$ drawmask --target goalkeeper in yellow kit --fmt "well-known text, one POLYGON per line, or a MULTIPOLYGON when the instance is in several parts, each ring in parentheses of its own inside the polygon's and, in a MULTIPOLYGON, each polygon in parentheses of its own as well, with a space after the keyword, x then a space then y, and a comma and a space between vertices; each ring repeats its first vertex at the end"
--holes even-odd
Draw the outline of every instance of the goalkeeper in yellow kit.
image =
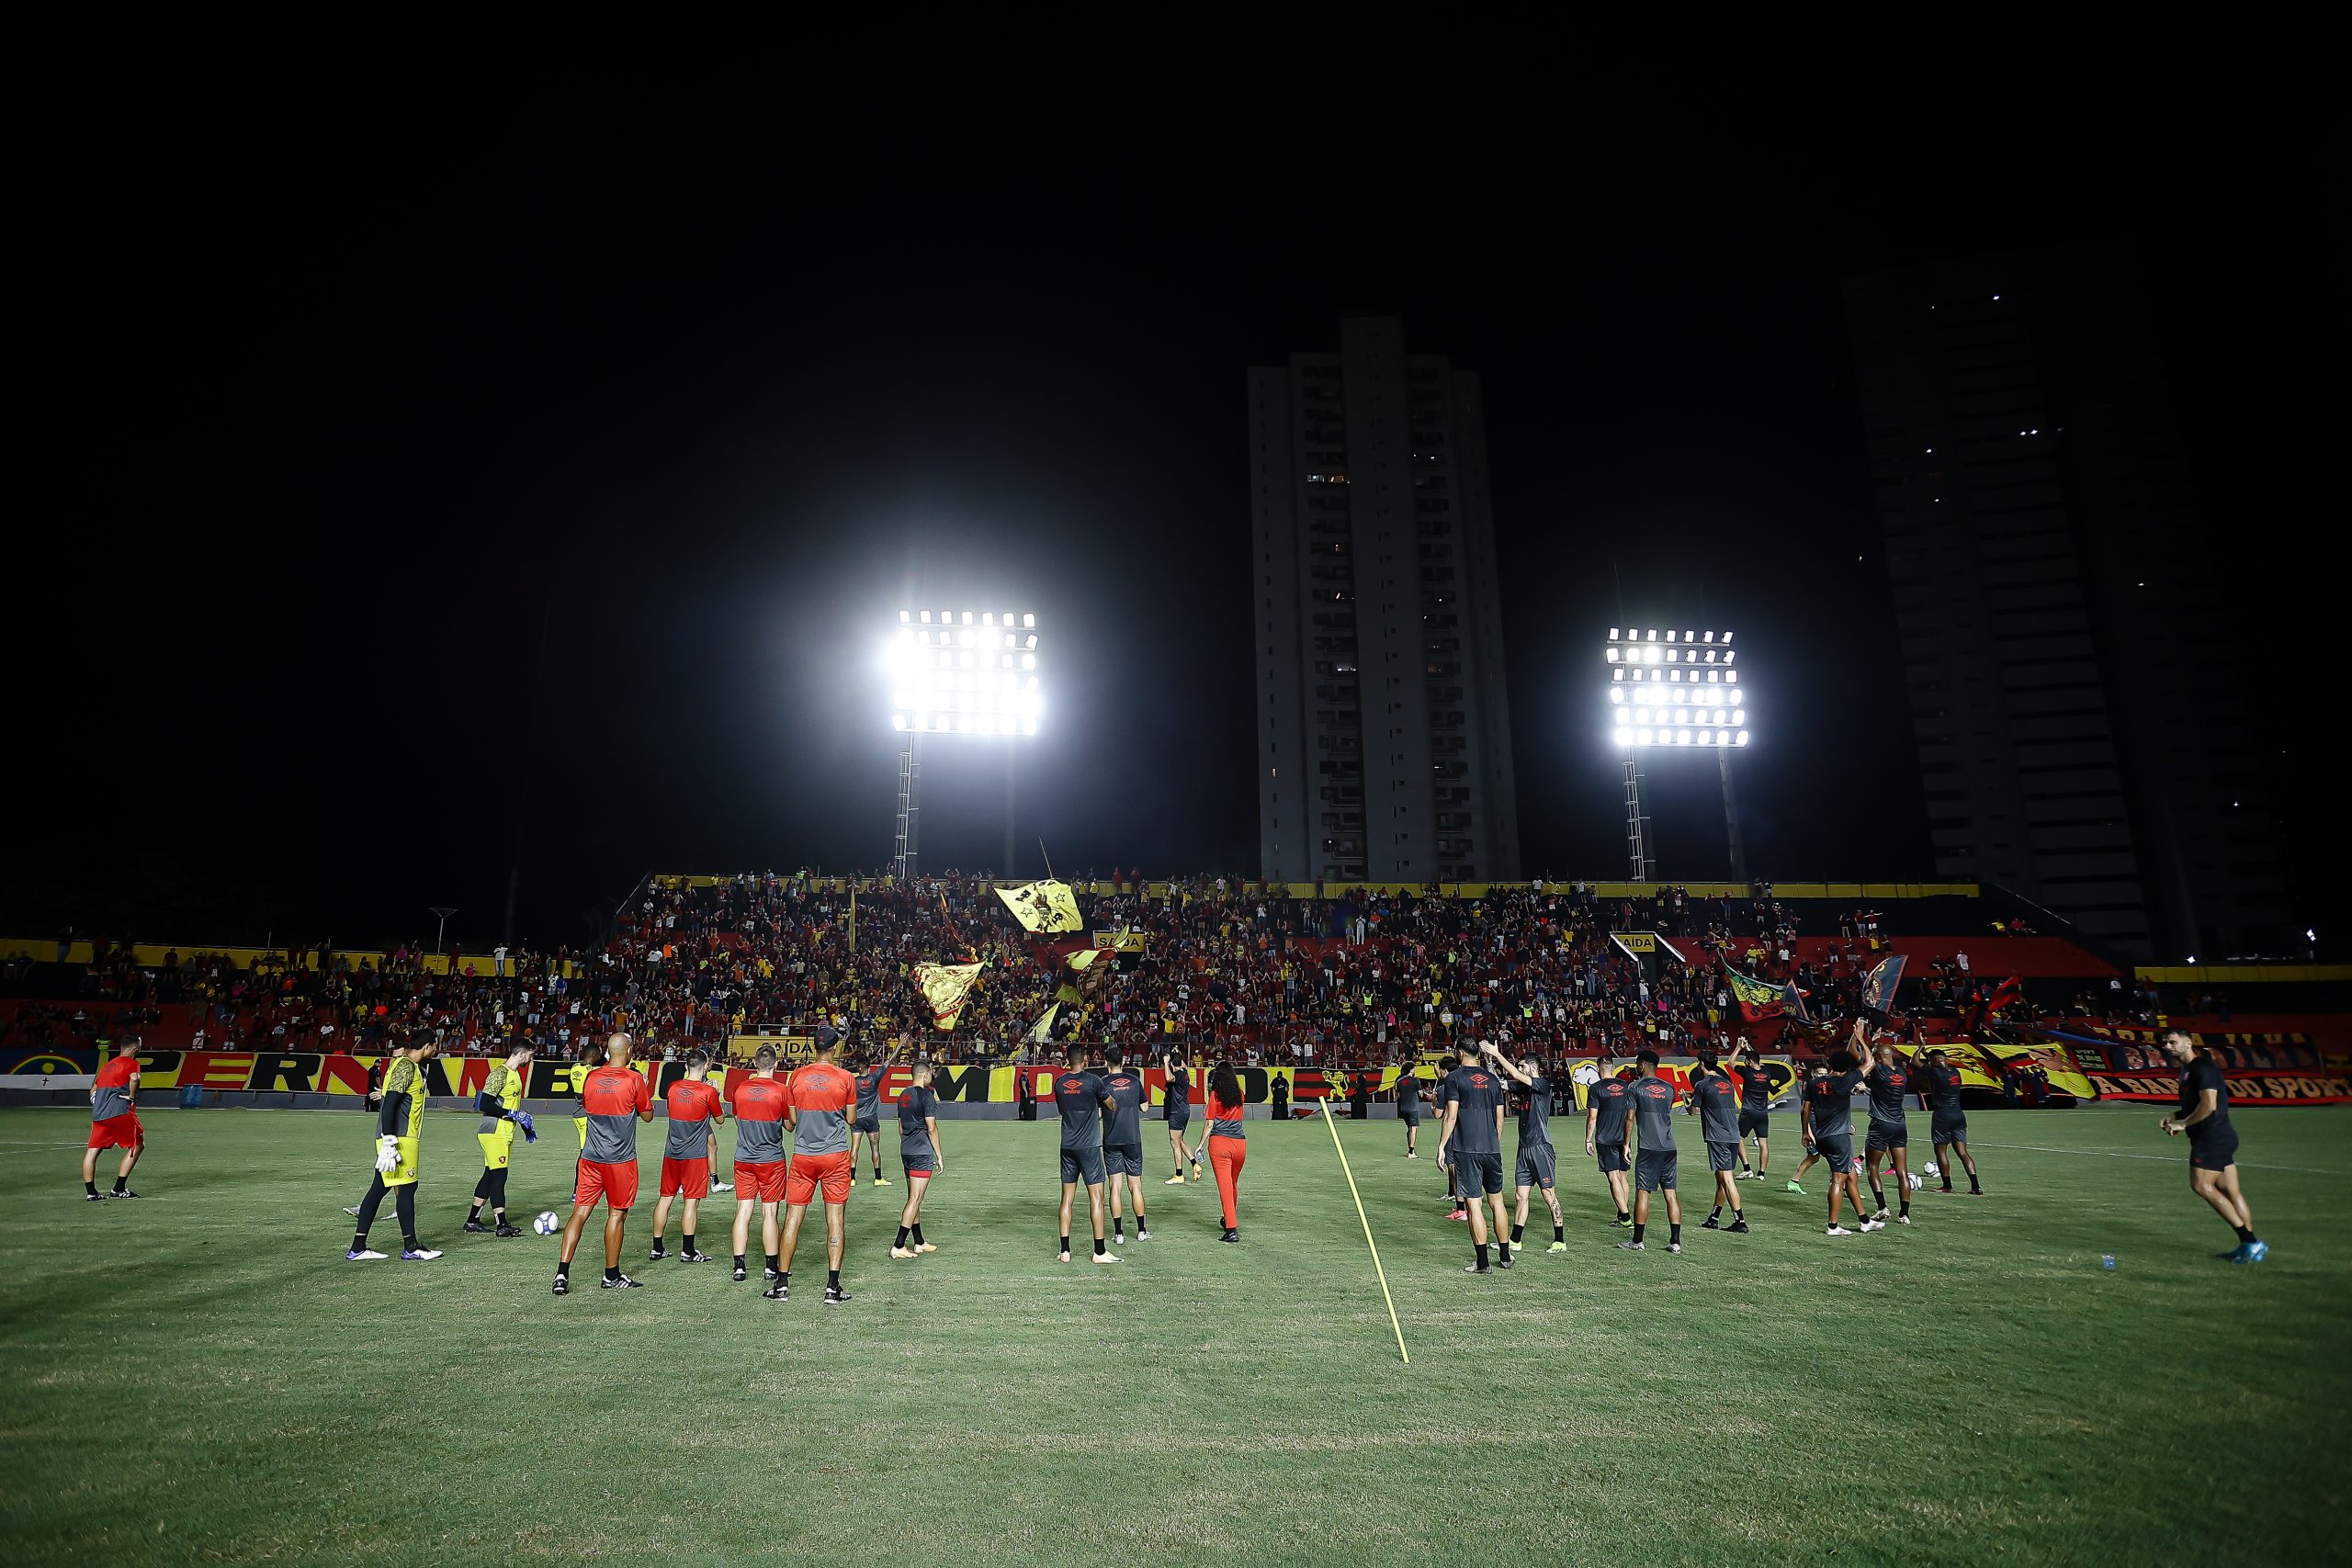
POLYGON ((374 1173, 369 1190, 359 1206, 356 1232, 346 1257, 349 1261, 381 1260, 386 1255, 368 1247, 368 1233, 387 1192, 392 1193, 403 1244, 401 1257, 403 1261, 427 1261, 440 1258, 441 1251, 421 1247, 416 1235, 415 1193, 421 1165, 421 1130, 427 1088, 424 1066, 438 1050, 438 1041, 430 1038, 397 1046, 386 1070, 378 1118, 374 1173))
POLYGON ((536 1132, 530 1114, 520 1108, 535 1048, 526 1043, 514 1047, 504 1064, 492 1067, 476 1097, 476 1108, 481 1115, 477 1135, 482 1152, 484 1168, 472 1198, 470 1211, 462 1229, 467 1233, 514 1236, 525 1234, 507 1221, 506 1184, 515 1131, 519 1126, 526 1144, 536 1142, 536 1132), (481 1222, 485 1202, 492 1206, 496 1229, 481 1222))

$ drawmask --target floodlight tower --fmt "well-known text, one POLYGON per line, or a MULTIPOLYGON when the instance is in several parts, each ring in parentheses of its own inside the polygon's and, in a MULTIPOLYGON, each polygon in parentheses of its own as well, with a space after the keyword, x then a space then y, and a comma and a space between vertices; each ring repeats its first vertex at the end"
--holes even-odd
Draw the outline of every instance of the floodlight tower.
POLYGON ((1011 875, 1013 853, 1012 742, 1037 732, 1041 706, 1036 619, 1033 613, 901 610, 888 655, 892 678, 892 725, 901 736, 894 875, 902 881, 914 876, 919 858, 921 749, 923 737, 944 735, 1001 739, 1007 747, 1006 852, 1003 874, 1011 875))
POLYGON ((1647 819, 1640 811, 1638 756, 1653 747, 1713 750, 1719 761, 1734 880, 1747 881, 1729 760, 1732 752, 1749 744, 1750 718, 1729 632, 1611 627, 1604 654, 1611 671, 1608 693, 1614 741, 1623 757, 1628 847, 1634 881, 1647 881, 1647 819))

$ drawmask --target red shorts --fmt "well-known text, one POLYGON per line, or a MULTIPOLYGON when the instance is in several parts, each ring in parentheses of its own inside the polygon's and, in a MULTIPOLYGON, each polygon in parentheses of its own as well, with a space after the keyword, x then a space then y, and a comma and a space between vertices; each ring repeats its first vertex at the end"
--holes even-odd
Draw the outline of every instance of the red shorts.
POLYGON ((734 1168, 738 1202, 752 1201, 775 1203, 782 1201, 786 1193, 788 1161, 746 1163, 739 1159, 734 1168))
POLYGON ((829 1204, 846 1202, 853 1183, 854 1168, 850 1151, 842 1151, 830 1154, 800 1155, 791 1160, 786 1184, 786 1203, 795 1206, 807 1206, 821 1179, 824 1201, 829 1204))
POLYGON ((93 1122, 87 1147, 94 1149, 115 1147, 136 1150, 143 1145, 143 1130, 135 1112, 130 1111, 93 1122))
POLYGON ((633 1207, 639 1181, 639 1167, 635 1161, 625 1164, 605 1164, 582 1160, 579 1164, 573 1201, 576 1206, 592 1206, 601 1197, 611 1210, 624 1212, 633 1207))
POLYGON ((678 1159, 664 1156, 660 1177, 659 1195, 663 1197, 677 1196, 697 1200, 707 1197, 709 1192, 709 1162, 707 1158, 678 1159))

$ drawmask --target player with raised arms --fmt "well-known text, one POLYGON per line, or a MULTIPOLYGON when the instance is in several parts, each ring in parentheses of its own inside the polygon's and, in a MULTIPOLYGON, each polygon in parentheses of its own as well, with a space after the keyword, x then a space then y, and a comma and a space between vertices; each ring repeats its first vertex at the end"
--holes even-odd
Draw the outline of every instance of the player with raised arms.
POLYGON ((1498 1051, 1490 1053, 1496 1067, 1521 1086, 1515 1172, 1516 1197, 1510 1234, 1511 1246, 1520 1246, 1528 1215, 1531 1189, 1540 1189, 1552 1213, 1554 1235, 1548 1252, 1566 1252, 1563 1213, 1556 1193, 1556 1154, 1549 1139, 1548 1123, 1553 1086, 1541 1073, 1537 1060, 1532 1055, 1515 1066, 1498 1051))
POLYGON ((526 1234, 507 1222, 506 1191, 514 1133, 519 1126, 527 1145, 537 1141, 531 1114, 520 1109, 535 1046, 526 1042, 512 1048, 504 1063, 492 1066, 476 1096, 476 1108, 481 1118, 476 1132, 485 1166, 472 1197, 469 1216, 462 1228, 465 1232, 511 1237, 526 1234), (491 1204, 496 1227, 483 1224, 481 1217, 485 1203, 491 1204))
POLYGON ((1086 1066, 1086 1050, 1074 1040, 1069 1045, 1069 1064, 1054 1077, 1053 1098, 1060 1120, 1059 1166, 1061 1185, 1058 1213, 1059 1244, 1057 1262, 1071 1262, 1070 1242, 1075 1195, 1081 1181, 1086 1188, 1093 1237, 1093 1263, 1117 1263, 1120 1258, 1108 1251, 1105 1239, 1104 1167, 1102 1134, 1102 1113, 1112 1109, 1102 1078, 1086 1066))
POLYGON ((1907 1124, 1903 1100, 1909 1091, 1908 1077, 1896 1047, 1891 1043, 1877 1046, 1874 1063, 1865 1077, 1869 1110, 1866 1146, 1869 1183, 1875 1206, 1871 1218, 1883 1227, 1888 1218, 1881 1179, 1882 1168, 1891 1160, 1898 1194, 1899 1210, 1895 1223, 1910 1225, 1910 1180, 1907 1164, 1907 1124))
POLYGON ((688 1052, 684 1072, 665 1094, 667 1122, 650 1261, 664 1259, 667 1221, 673 1198, 683 1200, 681 1262, 689 1264, 711 1261, 695 1245, 701 1201, 711 1191, 709 1157, 717 1126, 725 1121, 725 1108, 720 1089, 706 1080, 712 1058, 708 1051, 697 1048, 688 1052))
POLYGON ((826 1305, 844 1304, 853 1298, 841 1285, 840 1271, 844 1247, 845 1207, 854 1176, 849 1127, 856 1099, 856 1079, 838 1064, 840 1035, 829 1026, 820 1026, 814 1036, 817 1060, 794 1071, 788 1078, 786 1120, 795 1135, 786 1186, 786 1211, 779 1274, 763 1294, 767 1299, 788 1300, 789 1274, 807 1206, 821 1189, 826 1222, 828 1280, 822 1299, 826 1305))
POLYGON ((1162 1052, 1162 1066, 1165 1077, 1164 1111, 1172 1156, 1175 1162, 1175 1173, 1163 1185, 1184 1185, 1187 1158, 1191 1165, 1190 1180, 1196 1184, 1202 1179, 1202 1168, 1198 1156, 1187 1148, 1183 1134, 1191 1120, 1190 1107, 1192 1077, 1186 1062, 1171 1052, 1162 1052))
MULTIPOLYGON (((1864 1084, 1857 1051, 1842 1048, 1831 1054, 1826 1072, 1809 1080, 1800 1108, 1801 1126, 1815 1151, 1807 1159, 1817 1158, 1830 1169, 1826 1235, 1842 1236, 1857 1234, 1839 1225, 1841 1194, 1852 1203, 1860 1233, 1881 1228, 1879 1223, 1868 1218, 1854 1168, 1850 1123, 1851 1095, 1864 1084)), ((1861 1025, 1858 1019, 1854 1027, 1855 1039, 1860 1041, 1861 1025)))
POLYGON ((645 1076, 628 1066, 635 1043, 629 1034, 616 1031, 607 1037, 605 1064, 589 1071, 581 1092, 581 1104, 588 1124, 575 1186, 572 1214, 565 1225, 553 1294, 570 1293, 569 1272, 589 1215, 600 1200, 605 1203, 604 1289, 634 1289, 643 1283, 625 1275, 619 1267, 628 1212, 633 1207, 639 1182, 636 1143, 637 1124, 653 1120, 650 1087, 645 1076))
POLYGON ((1742 1039, 1734 1057, 1739 1081, 1738 1129, 1740 1136, 1739 1179, 1765 1180, 1769 1167, 1770 1112, 1773 1092, 1758 1052, 1742 1039), (1752 1171, 1747 1157, 1747 1141, 1752 1137, 1756 1145, 1752 1171))
POLYGON ((881 1087, 896 1053, 888 1050, 862 1067, 855 1075, 856 1101, 852 1141, 852 1170, 856 1167, 855 1154, 861 1139, 870 1158, 873 1186, 878 1187, 889 1184, 883 1176, 879 1140, 879 1108, 881 1087))
POLYGON ((898 1107, 901 1164, 910 1188, 890 1256, 894 1258, 912 1258, 938 1248, 924 1239, 922 1224, 922 1207, 931 1180, 944 1169, 944 1150, 940 1141, 936 1116, 937 1096, 932 1088, 933 1070, 928 1063, 914 1066, 910 1087, 900 1094, 898 1107))

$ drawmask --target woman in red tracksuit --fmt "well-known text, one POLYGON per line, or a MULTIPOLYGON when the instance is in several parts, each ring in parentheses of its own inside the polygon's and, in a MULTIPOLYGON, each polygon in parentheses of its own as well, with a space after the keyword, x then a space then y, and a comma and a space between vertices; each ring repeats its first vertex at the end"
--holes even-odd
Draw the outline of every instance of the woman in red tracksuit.
POLYGON ((1230 1064, 1220 1064, 1209 1077, 1207 1108, 1209 1133, 1205 1142, 1221 1201, 1224 1243, 1238 1243, 1238 1183, 1246 1157, 1243 1089, 1230 1064))

